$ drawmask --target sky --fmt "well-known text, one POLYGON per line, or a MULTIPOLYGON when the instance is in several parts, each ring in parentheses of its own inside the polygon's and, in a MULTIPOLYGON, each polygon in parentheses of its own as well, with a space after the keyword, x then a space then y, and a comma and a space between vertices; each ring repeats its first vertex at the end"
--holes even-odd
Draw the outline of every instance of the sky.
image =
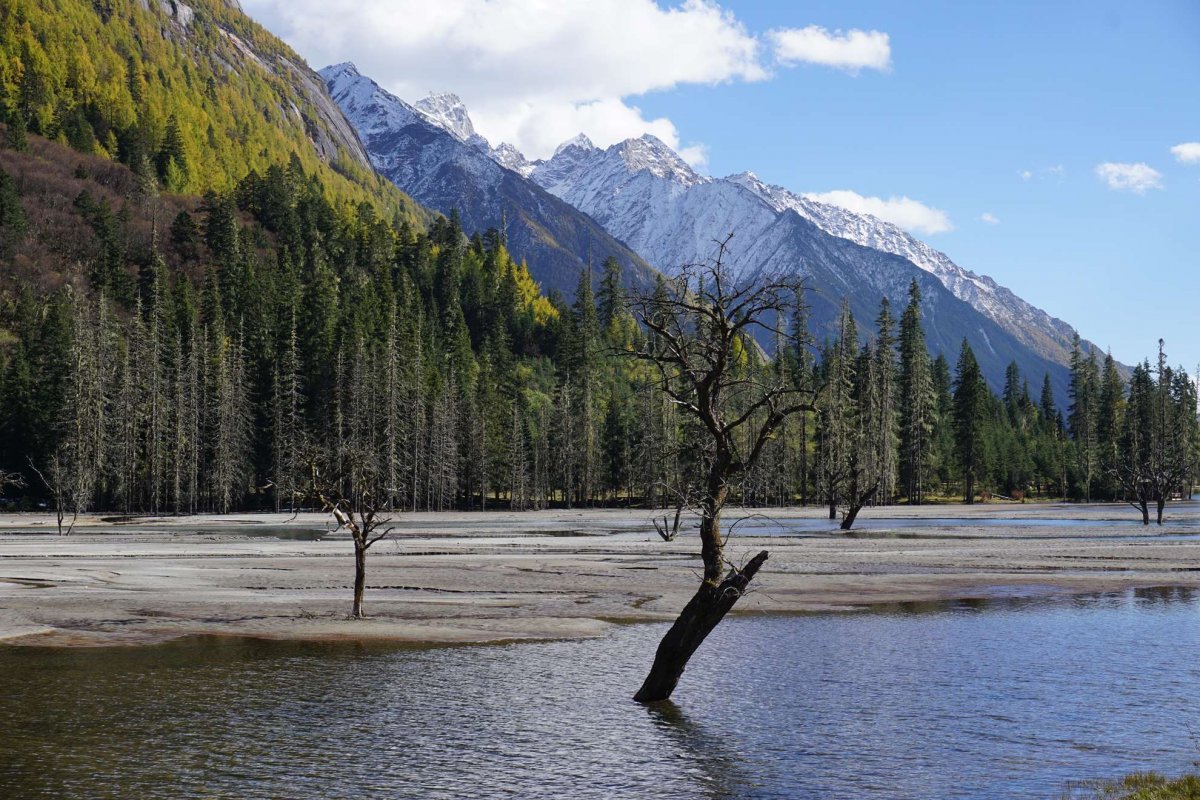
POLYGON ((245 10, 295 48, 314 68, 346 60, 404 99, 414 101, 434 90, 460 94, 479 131, 493 143, 511 142, 532 158, 549 156, 556 145, 582 131, 602 147, 649 131, 669 143, 700 171, 717 177, 749 170, 768 182, 891 220, 974 271, 991 276, 1129 364, 1154 354, 1161 336, 1170 361, 1194 370, 1200 359, 1200 40, 1200 3, 1190 0, 1012 0, 1002 3, 913 0, 738 1, 570 0, 242 0, 245 10))

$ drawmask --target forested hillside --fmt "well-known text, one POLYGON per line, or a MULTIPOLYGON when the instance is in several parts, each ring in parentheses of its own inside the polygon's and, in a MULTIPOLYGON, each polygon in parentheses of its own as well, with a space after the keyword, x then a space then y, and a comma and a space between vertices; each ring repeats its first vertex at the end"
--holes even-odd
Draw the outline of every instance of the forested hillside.
MULTIPOLYGON (((42 498, 72 509, 178 512, 283 507, 314 466, 336 475, 349 463, 367 464, 375 495, 392 508, 437 509, 608 503, 672 504, 688 496, 703 451, 693 430, 632 351, 656 347, 630 314, 616 261, 605 263, 594 296, 591 276, 583 275, 573 305, 546 298, 494 229, 467 237, 451 216, 426 231, 380 218, 370 205, 340 209, 297 159, 245 177, 230 192, 191 197, 163 193, 121 165, 32 137, 24 153, 0 148, 0 271, 15 287, 0 306, 0 471, 22 475, 27 486, 6 491, 13 502, 28 504, 42 498)), ((1127 498, 1139 479, 1139 458, 1159 470, 1166 453, 1191 470, 1196 445, 1195 392, 1185 373, 1164 366, 1139 368, 1131 402, 1113 363, 1077 352, 1066 419, 1050 391, 1035 392, 1013 366, 1002 398, 988 391, 968 346, 954 366, 928 358, 916 286, 898 323, 885 306, 864 348, 848 314, 831 342, 787 350, 768 362, 757 348, 739 348, 738 370, 748 381, 778 376, 818 390, 815 410, 789 419, 732 494, 741 502, 851 505, 863 487, 877 487, 871 502, 922 502, 959 493, 1127 498)), ((1167 478, 1182 487, 1188 472, 1167 478)))
POLYGON ((246 16, 236 4, 219 0, 56 0, 6 0, 0 7, 0 121, 9 123, 12 143, 19 145, 27 131, 90 153, 121 161, 143 178, 152 177, 168 191, 198 194, 208 190, 226 191, 250 171, 262 172, 295 156, 307 174, 317 176, 331 197, 339 201, 371 201, 389 216, 397 214, 413 223, 425 213, 388 182, 375 175, 356 136, 325 92, 323 83, 293 51, 246 16))

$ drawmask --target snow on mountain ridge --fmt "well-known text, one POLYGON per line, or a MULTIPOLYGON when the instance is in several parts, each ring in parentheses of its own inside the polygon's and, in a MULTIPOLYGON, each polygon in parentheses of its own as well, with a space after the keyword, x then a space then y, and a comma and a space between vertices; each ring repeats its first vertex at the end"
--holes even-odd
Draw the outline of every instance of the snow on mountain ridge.
MULTIPOLYGON (((1066 361, 1075 332, 1068 324, 1047 314, 989 278, 961 268, 945 255, 889 222, 816 200, 764 182, 750 171, 718 180, 698 174, 672 148, 650 133, 601 149, 582 133, 560 145, 549 160, 530 162, 516 147, 505 142, 494 148, 474 128, 468 110, 456 94, 433 94, 411 107, 387 95, 394 103, 382 103, 367 90, 355 66, 348 62, 321 70, 335 96, 339 87, 353 85, 339 102, 352 109, 377 104, 383 110, 367 117, 365 134, 409 125, 407 114, 420 117, 468 144, 495 163, 533 181, 588 214, 640 254, 663 267, 671 264, 671 254, 696 251, 700 242, 681 240, 700 236, 706 244, 714 230, 737 230, 742 242, 769 226, 772 217, 792 212, 828 234, 870 248, 901 257, 936 277, 952 294, 1001 326, 1019 341, 1060 364, 1066 361), (682 207, 674 201, 689 189, 722 183, 738 191, 711 188, 702 193, 716 208, 682 207), (665 219, 644 219, 637 216, 670 206, 676 211, 665 219)), ((475 164, 470 171, 479 173, 482 165, 475 164)))
POLYGON ((791 210, 812 222, 826 232, 859 244, 903 257, 934 275, 955 295, 997 322, 1021 341, 1058 361, 1064 361, 1069 356, 1074 330, 1065 322, 1032 305, 993 279, 962 268, 945 255, 893 224, 868 214, 859 213, 793 193, 781 186, 765 184, 752 173, 746 172, 725 179, 746 187, 780 211, 791 210))
MULTIPOLYGON (((532 276, 548 292, 560 292, 569 297, 586 267, 589 254, 599 263, 612 256, 625 266, 624 279, 627 285, 644 289, 652 284, 656 274, 640 256, 613 237, 594 220, 503 164, 501 158, 510 158, 514 167, 529 166, 516 149, 506 144, 492 150, 480 136, 462 139, 444 127, 454 115, 439 114, 437 120, 393 95, 346 63, 322 70, 329 92, 357 133, 376 170, 428 208, 447 215, 457 210, 463 231, 476 232, 504 228, 511 253, 527 262, 532 276)), ((452 102, 442 106, 453 110, 452 102)))
POLYGON ((636 139, 628 139, 613 146, 624 161, 632 173, 644 169, 657 177, 678 182, 688 186, 711 181, 697 173, 671 148, 652 134, 647 133, 636 139))
POLYGON ((571 148, 577 148, 584 151, 590 151, 598 149, 589 138, 581 132, 574 137, 564 142, 558 146, 554 152, 553 156, 556 157, 571 148))
POLYGON ((426 116, 430 121, 446 130, 461 141, 474 144, 476 139, 483 141, 486 147, 486 140, 476 132, 468 111, 466 107, 458 96, 452 93, 433 93, 413 104, 415 108, 426 116))

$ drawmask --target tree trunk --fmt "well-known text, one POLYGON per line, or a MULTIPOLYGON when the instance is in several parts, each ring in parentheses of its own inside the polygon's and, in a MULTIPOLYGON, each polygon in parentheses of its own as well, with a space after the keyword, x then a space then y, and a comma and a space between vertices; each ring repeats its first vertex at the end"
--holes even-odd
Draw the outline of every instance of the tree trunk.
POLYGON ((1140 508, 1142 515, 1142 524, 1145 526, 1149 526, 1150 522, 1150 516, 1148 503, 1143 499, 1140 503, 1140 508))
POLYGON ((1161 526, 1162 525, 1165 503, 1165 499, 1160 497, 1156 500, 1157 516, 1157 524, 1161 526))
POLYGON ((366 544, 355 540, 355 579, 352 617, 358 619, 364 618, 363 607, 363 598, 365 586, 366 557, 367 551, 366 544))
POLYGON ((659 702, 670 698, 691 656, 742 595, 750 582, 768 557, 767 551, 761 551, 740 571, 732 569, 719 585, 705 582, 686 606, 659 645, 652 668, 634 699, 641 703, 659 702))
POLYGON ((872 498, 876 493, 877 487, 871 489, 860 498, 856 498, 857 502, 850 506, 840 525, 841 531, 849 531, 854 523, 859 512, 872 498))

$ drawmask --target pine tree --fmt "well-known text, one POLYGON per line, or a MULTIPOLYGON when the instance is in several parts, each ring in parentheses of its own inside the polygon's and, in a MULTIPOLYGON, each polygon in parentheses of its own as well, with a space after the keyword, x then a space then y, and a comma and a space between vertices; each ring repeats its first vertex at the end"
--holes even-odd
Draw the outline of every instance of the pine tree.
POLYGON ((27 220, 22 203, 18 194, 15 181, 0 168, 0 261, 5 261, 12 258, 21 242, 27 229, 27 220))
POLYGON ((897 427, 897 370, 895 349, 896 345, 889 302, 886 297, 881 300, 880 312, 876 321, 877 335, 873 356, 874 388, 871 399, 871 438, 876 449, 876 467, 878 478, 878 501, 888 505, 894 499, 896 487, 898 438, 897 427))
POLYGON ((1080 340, 1077 334, 1074 338, 1070 364, 1070 406, 1068 420, 1069 430, 1075 452, 1075 462, 1082 498, 1090 502, 1092 485, 1099 465, 1097 442, 1097 430, 1099 383, 1098 367, 1093 353, 1083 354, 1080 340))
POLYGON ((1118 490, 1115 479, 1119 454, 1119 435, 1124 403, 1124 384, 1112 355, 1108 353, 1105 358, 1099 387, 1096 432, 1098 487, 1100 494, 1106 499, 1114 499, 1118 490))
POLYGON ((973 352, 968 342, 964 339, 956 367, 953 400, 954 438, 955 450, 962 473, 965 503, 974 504, 977 479, 983 465, 983 424, 986 398, 988 391, 973 352))
POLYGON ((920 504, 924 499, 926 473, 928 469, 932 450, 931 437, 935 419, 935 402, 929 356, 921 321, 921 292, 915 278, 909 288, 909 302, 901 318, 899 343, 900 357, 899 387, 900 425, 900 472, 905 494, 910 504, 920 504))
POLYGON ((836 519, 838 505, 845 499, 846 485, 854 456, 855 405, 854 392, 856 378, 857 330, 847 301, 843 300, 838 325, 838 337, 826 349, 822 362, 823 391, 818 395, 816 406, 818 421, 816 439, 818 470, 817 474, 818 486, 829 510, 829 519, 836 519))

